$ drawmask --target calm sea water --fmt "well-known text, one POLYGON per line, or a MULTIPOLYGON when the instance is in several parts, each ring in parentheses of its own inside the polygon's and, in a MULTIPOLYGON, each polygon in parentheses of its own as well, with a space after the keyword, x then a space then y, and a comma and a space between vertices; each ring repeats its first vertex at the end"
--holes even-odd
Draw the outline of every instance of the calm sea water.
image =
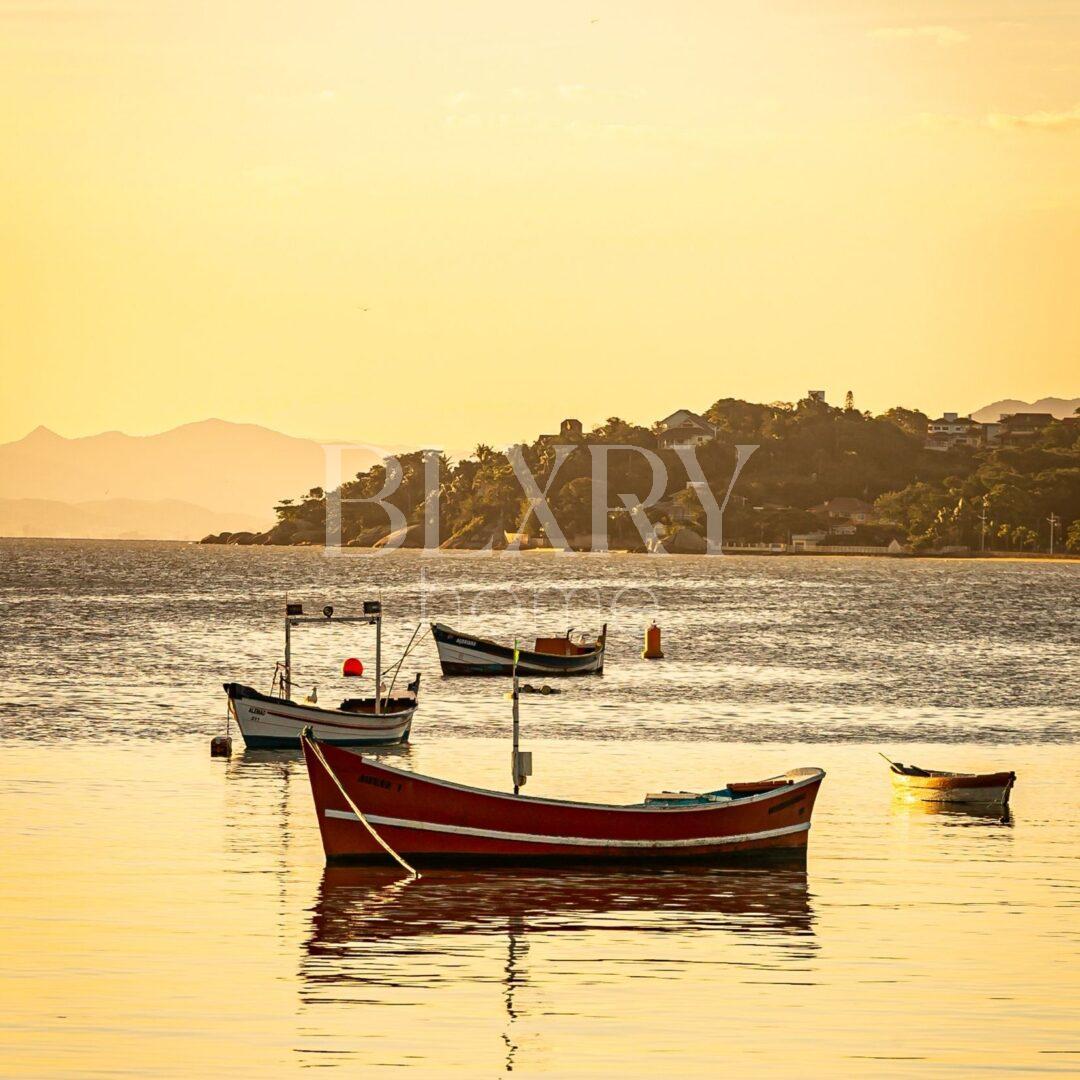
MULTIPOLYGON (((7 1076, 273 1076, 321 1066, 347 1074, 413 1067, 424 1075, 688 1076, 794 1070, 800 1075, 963 1076, 987 1073, 1075 1075, 1080 1069, 1080 869, 1075 853, 1080 807, 1080 568, 1074 564, 782 559, 366 557, 325 558, 319 551, 200 548, 186 545, 0 541, 4 724, 0 776, 0 1074, 7 1076), (266 686, 281 649, 280 611, 285 592, 316 610, 382 596, 391 657, 424 617, 503 637, 610 623, 610 670, 601 678, 561 683, 562 695, 527 700, 522 723, 537 766, 530 793, 631 801, 660 786, 709 786, 813 764, 827 769, 806 863, 777 871, 708 869, 643 872, 432 872, 412 883, 389 870, 325 870, 302 762, 290 752, 238 753, 228 762, 208 758, 208 737, 224 729, 223 680, 266 686), (1011 816, 924 812, 894 801, 878 749, 937 768, 1015 768, 1020 775, 1011 816), (640 661, 641 633, 654 615, 664 630, 664 662, 640 661)), ((507 786, 509 711, 504 682, 441 680, 430 639, 406 663, 425 675, 412 746, 386 752, 396 764, 480 784, 507 786)), ((297 669, 326 702, 352 688, 334 674, 348 654, 372 664, 375 646, 367 628, 303 627, 296 634, 297 669)))

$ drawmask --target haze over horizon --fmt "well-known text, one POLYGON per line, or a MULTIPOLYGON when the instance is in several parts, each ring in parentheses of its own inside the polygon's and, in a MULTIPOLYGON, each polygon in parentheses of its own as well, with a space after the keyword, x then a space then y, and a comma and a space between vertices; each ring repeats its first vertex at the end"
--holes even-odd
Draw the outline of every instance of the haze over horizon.
MULTIPOLYGON (((450 447, 440 440, 419 438, 414 443, 374 444, 360 437, 315 435, 294 431, 279 431, 257 422, 232 420, 224 417, 210 416, 188 421, 163 430, 123 431, 116 429, 70 434, 59 432, 41 423, 29 431, 12 439, 0 441, 0 447, 22 442, 41 436, 56 437, 67 442, 94 439, 104 436, 120 436, 139 439, 148 439, 185 430, 203 429, 216 425, 231 429, 254 428, 295 439, 309 441, 318 445, 348 444, 357 447, 369 447, 372 452, 404 453, 421 448, 436 448, 457 458, 471 455, 476 444, 492 441, 477 435, 467 446, 450 447)), ((1072 415, 1075 408, 1080 407, 1080 396, 1071 398, 1055 395, 1046 395, 1029 402, 1011 397, 975 408, 955 410, 961 415, 970 415, 979 420, 995 419, 1000 410, 995 406, 1005 406, 1049 411, 1060 417, 1072 415), (1051 407, 1050 402, 1060 403, 1051 407)), ((553 419, 545 425, 543 421, 533 422, 536 431, 526 430, 517 433, 518 437, 508 441, 506 445, 537 435, 544 426, 554 429, 557 422, 553 419)), ((627 421, 647 426, 660 417, 622 416, 627 421)), ((583 418, 586 429, 603 422, 607 417, 583 418)), ((946 411, 921 409, 929 416, 946 411)), ((919 408, 918 404, 904 407, 919 408)), ((834 406, 842 401, 832 400, 834 406)), ((566 415, 574 414, 571 408, 566 415)))
POLYGON ((18 439, 39 424, 70 437, 112 430, 143 435, 214 415, 315 439, 354 435, 385 445, 507 443, 566 417, 646 419, 728 395, 754 401, 790 400, 815 387, 877 413, 893 405, 963 412, 995 398, 1075 394, 1080 332, 1074 309, 1080 252, 1080 126, 1076 72, 1080 11, 1074 4, 998 0, 976 14, 960 0, 898 4, 880 0, 689 7, 556 3, 528 11, 485 0, 467 7, 326 3, 315 20, 304 4, 211 6, 56 1, 47 5, 0 3, 0 86, 8 106, 0 123, 0 181, 5 189, 0 442, 18 439))

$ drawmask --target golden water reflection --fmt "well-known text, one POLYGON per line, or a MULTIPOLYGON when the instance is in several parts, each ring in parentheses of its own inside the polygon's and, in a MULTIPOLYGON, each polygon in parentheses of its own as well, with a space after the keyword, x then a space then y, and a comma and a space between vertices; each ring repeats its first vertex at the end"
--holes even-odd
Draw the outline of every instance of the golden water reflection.
POLYGON ((1015 824, 1011 805, 998 803, 953 803, 933 802, 897 792, 893 796, 892 806, 895 813, 936 817, 956 825, 995 825, 1011 827, 1015 824))
MULTIPOLYGON (((935 812, 894 802, 886 769, 866 745, 529 741, 542 767, 530 781, 536 794, 627 800, 673 780, 694 784, 775 773, 797 762, 827 769, 805 863, 734 869, 431 871, 415 882, 388 868, 325 868, 303 762, 291 752, 237 753, 229 762, 208 758, 205 742, 114 744, 7 743, 0 766, 0 854, 6 878, 0 913, 0 1072, 14 1076, 278 1076, 317 1066, 347 1075, 408 1067, 425 1076, 555 1075, 713 1076, 718 1066, 755 1076, 797 1065, 799 1076, 968 1076, 992 1070, 1067 1074, 1075 1066, 1080 995, 1080 876, 1074 828, 1080 817, 1080 757, 1073 746, 923 747, 973 769, 1013 766, 1022 773, 1009 823, 952 808, 935 812)), ((505 740, 428 739, 400 752, 397 761, 485 786, 507 784, 505 740)))
POLYGON ((456 994, 467 984, 500 988, 504 1024, 499 1036, 506 1072, 522 1066, 535 1021, 557 1009, 557 995, 548 989, 568 965, 596 985, 624 980, 671 984, 676 994, 690 965, 731 965, 733 981, 773 974, 802 983, 813 981, 813 965, 818 949, 805 855, 798 853, 768 868, 731 870, 708 868, 583 872, 523 869, 500 872, 436 870, 415 881, 389 869, 330 867, 323 871, 301 963, 302 999, 315 1013, 370 1004, 423 1000, 434 986, 452 978, 456 994), (708 946, 696 956, 687 956, 683 945, 696 939, 708 946), (646 955, 630 961, 616 959, 618 952, 643 949, 646 955), (666 950, 664 938, 678 945, 666 950))
POLYGON ((428 870, 419 881, 402 878, 400 872, 367 867, 326 867, 312 913, 312 932, 307 943, 308 956, 346 961, 350 955, 389 938, 417 938, 443 934, 488 934, 515 925, 521 933, 578 932, 617 924, 624 929, 660 933, 717 930, 784 935, 803 938, 803 947, 812 950, 813 916, 804 854, 795 854, 783 864, 759 869, 728 870, 703 867, 638 871, 559 872, 551 869, 516 868, 503 871, 428 870))

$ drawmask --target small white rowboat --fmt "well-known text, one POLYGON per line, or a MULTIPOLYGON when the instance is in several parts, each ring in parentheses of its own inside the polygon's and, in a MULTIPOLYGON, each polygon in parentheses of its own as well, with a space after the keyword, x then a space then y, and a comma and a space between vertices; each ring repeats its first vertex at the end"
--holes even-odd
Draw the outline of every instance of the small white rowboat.
POLYGON ((1016 772, 1003 772, 988 774, 973 774, 928 770, 896 762, 890 762, 891 774, 895 792, 905 798, 926 802, 1007 805, 1011 790, 1016 780, 1016 772))

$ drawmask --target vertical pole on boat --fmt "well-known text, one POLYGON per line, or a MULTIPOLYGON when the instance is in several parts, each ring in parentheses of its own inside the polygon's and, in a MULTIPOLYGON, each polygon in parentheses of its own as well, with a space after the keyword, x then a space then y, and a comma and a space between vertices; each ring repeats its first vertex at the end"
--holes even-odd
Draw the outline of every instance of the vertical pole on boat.
POLYGON ((376 634, 375 684, 375 715, 381 714, 382 673, 381 650, 381 603, 380 606, 380 612, 375 616, 376 634))
POLYGON ((285 655, 284 676, 285 700, 291 700, 291 621, 287 612, 285 620, 285 655))
POLYGON ((517 672, 519 655, 518 643, 515 638, 512 671, 512 707, 513 725, 512 770, 514 795, 519 794, 519 736, 520 732, 519 717, 519 685, 517 672))

